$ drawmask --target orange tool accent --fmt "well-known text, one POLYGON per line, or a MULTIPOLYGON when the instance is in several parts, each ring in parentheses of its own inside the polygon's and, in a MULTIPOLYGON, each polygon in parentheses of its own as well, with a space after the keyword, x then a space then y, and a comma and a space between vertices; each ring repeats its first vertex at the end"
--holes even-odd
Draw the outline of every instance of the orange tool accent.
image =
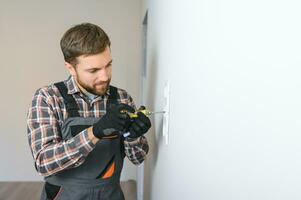
POLYGON ((110 177, 114 174, 115 168, 115 163, 114 161, 110 167, 102 177, 102 179, 105 179, 110 177))

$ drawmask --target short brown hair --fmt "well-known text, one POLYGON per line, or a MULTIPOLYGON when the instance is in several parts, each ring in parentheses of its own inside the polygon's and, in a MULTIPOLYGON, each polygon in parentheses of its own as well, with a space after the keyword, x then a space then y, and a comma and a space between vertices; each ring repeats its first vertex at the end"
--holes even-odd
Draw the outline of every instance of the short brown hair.
POLYGON ((88 23, 82 23, 75 26, 66 31, 62 38, 60 42, 61 49, 63 53, 65 61, 76 66, 77 62, 76 57, 83 55, 92 55, 100 53, 104 51, 107 46, 111 47, 110 46, 111 42, 107 34, 98 26, 94 24, 88 23))

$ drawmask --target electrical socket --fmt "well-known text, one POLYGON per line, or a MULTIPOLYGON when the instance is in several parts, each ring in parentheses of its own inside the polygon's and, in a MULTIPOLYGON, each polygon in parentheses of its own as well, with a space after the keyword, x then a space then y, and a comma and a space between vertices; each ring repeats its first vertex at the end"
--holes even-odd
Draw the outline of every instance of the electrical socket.
POLYGON ((167 81, 164 88, 164 105, 163 110, 166 112, 163 115, 163 128, 162 133, 163 131, 163 137, 165 141, 165 144, 168 145, 169 143, 169 121, 170 103, 170 85, 169 81, 167 81))

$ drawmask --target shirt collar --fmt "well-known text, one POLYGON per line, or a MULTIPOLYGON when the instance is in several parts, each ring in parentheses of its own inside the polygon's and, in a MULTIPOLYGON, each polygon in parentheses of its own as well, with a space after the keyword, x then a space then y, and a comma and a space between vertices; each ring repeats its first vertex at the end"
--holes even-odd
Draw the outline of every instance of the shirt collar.
POLYGON ((72 94, 79 93, 81 92, 76 83, 75 79, 71 76, 67 79, 66 84, 68 90, 68 94, 72 94))
MULTIPOLYGON (((67 88, 68 90, 68 94, 82 93, 77 84, 74 78, 75 77, 70 76, 66 81, 67 88)), ((106 95, 110 95, 110 86, 106 92, 106 95)))

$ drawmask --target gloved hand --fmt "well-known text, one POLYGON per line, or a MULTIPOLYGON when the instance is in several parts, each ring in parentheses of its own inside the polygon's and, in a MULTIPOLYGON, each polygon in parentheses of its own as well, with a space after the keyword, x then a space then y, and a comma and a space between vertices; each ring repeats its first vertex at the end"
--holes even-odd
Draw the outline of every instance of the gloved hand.
POLYGON ((129 129, 130 135, 128 137, 132 138, 136 138, 141 136, 145 134, 149 129, 151 127, 151 123, 149 119, 146 115, 141 112, 138 111, 141 110, 145 109, 144 105, 143 107, 142 105, 138 110, 137 116, 139 117, 135 118, 134 118, 133 122, 130 125, 128 131, 129 129))
POLYGON ((116 137, 119 133, 119 131, 123 131, 128 128, 128 127, 131 122, 131 120, 128 114, 125 112, 130 112, 134 113, 135 111, 132 107, 126 104, 120 104, 114 105, 116 104, 110 104, 105 115, 97 122, 94 124, 92 128, 94 136, 100 139, 105 138, 112 138, 116 137))

